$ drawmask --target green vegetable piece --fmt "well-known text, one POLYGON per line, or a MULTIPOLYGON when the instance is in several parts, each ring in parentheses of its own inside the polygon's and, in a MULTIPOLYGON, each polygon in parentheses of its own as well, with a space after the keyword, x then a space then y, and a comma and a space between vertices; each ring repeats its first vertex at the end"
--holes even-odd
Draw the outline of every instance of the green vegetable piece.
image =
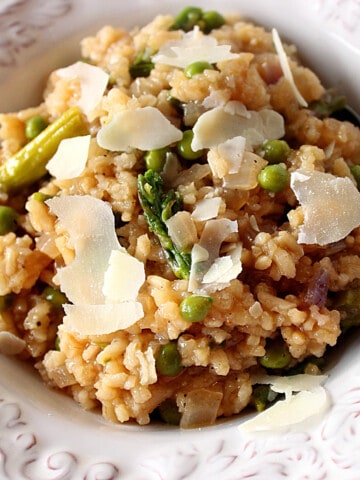
POLYGON ((154 171, 160 173, 163 169, 166 160, 166 156, 169 151, 170 153, 170 149, 167 147, 163 147, 165 148, 151 150, 147 152, 146 153, 144 157, 146 168, 154 171))
POLYGON ((360 191, 360 165, 355 165, 350 167, 350 170, 356 182, 357 186, 357 187, 360 191))
POLYGON ((289 146, 286 141, 274 139, 275 140, 270 140, 264 143, 262 150, 263 158, 271 164, 276 164, 285 162, 290 154, 291 150, 289 146))
POLYGON ((55 153, 62 139, 88 134, 88 132, 80 110, 76 107, 72 107, 46 128, 41 133, 5 162, 0 168, 0 189, 7 191, 17 190, 27 185, 31 185, 42 177, 47 173, 46 164, 55 153))
POLYGON ((258 179, 259 185, 264 189, 275 193, 279 192, 285 189, 289 183, 289 175, 287 169, 281 164, 276 164, 272 165, 268 165, 263 169, 259 172, 258 179))
POLYGON ((214 70, 214 69, 213 65, 208 62, 202 61, 198 61, 190 64, 184 68, 184 74, 187 78, 191 78, 196 75, 201 74, 206 70, 214 70))
POLYGON ((185 130, 182 139, 178 142, 176 147, 178 152, 184 159, 189 160, 195 160, 199 158, 204 154, 204 150, 202 150, 196 151, 192 150, 191 145, 194 135, 193 131, 191 130, 185 130))
POLYGON ((66 295, 59 290, 50 286, 46 286, 42 292, 42 296, 51 303, 54 307, 58 308, 62 307, 62 305, 68 302, 66 295))
POLYGON ((277 338, 273 340, 269 339, 266 344, 266 352, 264 356, 259 359, 261 365, 266 368, 273 369, 281 369, 287 367, 291 361, 292 357, 288 350, 286 345, 282 338, 277 338))
POLYGON ((149 51, 145 50, 139 53, 136 57, 134 61, 129 68, 129 73, 133 79, 140 77, 148 77, 155 66, 151 59, 151 55, 149 51))
POLYGON ((6 235, 7 233, 15 231, 17 228, 17 224, 16 220, 18 216, 17 212, 12 208, 8 206, 0 206, 0 235, 6 235))
POLYGON ((36 137, 48 126, 48 122, 43 116, 39 115, 35 115, 27 120, 25 124, 25 135, 28 140, 32 140, 36 137))
POLYGON ((1 296, 0 297, 0 312, 3 312, 10 308, 12 304, 14 299, 14 295, 11 293, 1 296))
POLYGON ((254 406, 257 412, 261 412, 265 410, 269 405, 277 396, 276 392, 272 391, 269 385, 257 384, 253 386, 253 390, 251 399, 250 403, 254 406))
POLYGON ((345 108, 346 106, 346 98, 344 95, 340 95, 333 89, 329 89, 320 100, 315 101, 310 103, 309 109, 313 111, 316 116, 321 119, 327 118, 336 112, 345 108))
POLYGON ((208 314, 210 310, 211 306, 213 302, 213 298, 208 296, 196 295, 190 295, 183 300, 180 305, 180 312, 183 319, 189 322, 201 322, 208 314))
POLYGON ((181 418, 181 413, 180 413, 176 404, 175 400, 171 399, 167 399, 159 405, 158 410, 159 413, 162 420, 166 423, 170 425, 179 425, 181 418))
POLYGON ((344 333, 351 328, 360 326, 360 287, 355 287, 353 288, 349 288, 345 290, 338 293, 331 307, 337 309, 340 313, 340 327, 342 332, 344 333))
POLYGON ((173 243, 169 235, 165 222, 173 215, 182 209, 182 201, 180 195, 173 190, 165 192, 162 178, 158 173, 152 170, 147 170, 144 175, 138 175, 138 195, 141 206, 150 231, 156 235, 165 253, 167 260, 175 275, 179 278, 189 279, 191 261, 191 257, 189 253, 178 250, 173 243))
POLYGON ((182 30, 188 32, 192 30, 196 24, 197 26, 202 19, 203 13, 201 8, 189 6, 185 8, 176 16, 174 20, 174 24, 170 28, 170 30, 182 30))
POLYGON ((211 30, 219 28, 223 25, 225 24, 225 20, 223 16, 219 13, 216 11, 207 11, 203 13, 202 18, 204 25, 203 30, 206 34, 211 32, 211 30))
POLYGON ((181 357, 178 351, 176 342, 170 342, 160 347, 156 357, 155 363, 157 372, 162 375, 167 376, 176 376, 181 372, 183 368, 181 364, 181 357))
POLYGON ((42 192, 38 191, 39 192, 34 192, 31 197, 33 199, 40 202, 44 203, 45 201, 50 199, 54 197, 53 195, 46 194, 42 192))

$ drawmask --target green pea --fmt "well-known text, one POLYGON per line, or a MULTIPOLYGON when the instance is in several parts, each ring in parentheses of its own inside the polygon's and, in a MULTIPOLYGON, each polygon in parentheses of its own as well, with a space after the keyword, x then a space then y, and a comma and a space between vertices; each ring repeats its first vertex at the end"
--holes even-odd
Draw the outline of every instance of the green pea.
POLYGON ((0 296, 0 312, 3 312, 7 310, 12 304, 14 299, 14 295, 11 293, 9 294, 8 294, 0 296))
POLYGON ((350 170, 356 182, 358 190, 359 188, 360 190, 360 165, 355 165, 350 167, 350 170))
POLYGON ((147 152, 146 153, 144 157, 146 168, 154 171, 160 173, 163 169, 166 160, 166 156, 170 151, 171 150, 167 147, 163 147, 165 148, 151 150, 147 152))
POLYGON ((159 413, 162 420, 166 423, 170 425, 179 425, 181 418, 181 413, 180 413, 176 404, 175 400, 171 399, 167 399, 159 405, 158 410, 159 413))
POLYGON ((260 363, 263 367, 271 369, 279 369, 287 367, 291 363, 292 357, 284 341, 280 337, 272 340, 270 339, 267 341, 265 350, 266 352, 264 356, 259 359, 260 363))
POLYGON ((31 140, 38 136, 38 134, 42 131, 48 126, 48 122, 43 116, 39 115, 35 115, 27 120, 25 124, 25 135, 28 140, 31 140))
POLYGON ((202 20, 203 12, 201 8, 189 6, 185 8, 175 17, 173 25, 170 28, 170 30, 182 30, 186 32, 191 31, 194 27, 196 25, 202 20))
POLYGON ((183 319, 189 322, 201 322, 206 317, 210 310, 211 306, 213 302, 213 298, 208 296, 196 295, 190 295, 183 300, 180 305, 180 312, 183 319))
POLYGON ((185 130, 183 134, 182 140, 180 140, 177 144, 177 150, 179 154, 180 155, 185 159, 190 160, 194 160, 199 158, 203 155, 204 151, 202 150, 196 151, 192 150, 191 145, 194 135, 193 131, 191 130, 185 130))
POLYGON ((178 375, 181 371, 183 367, 181 365, 181 357, 179 352, 177 348, 177 342, 171 342, 164 345, 161 345, 157 354, 156 359, 156 369, 159 374, 167 376, 174 376, 178 375))
POLYGON ((12 208, 8 206, 0 206, 0 235, 4 235, 10 232, 11 232, 15 231, 17 227, 17 223, 16 220, 18 216, 17 212, 12 208))
POLYGON ((38 191, 39 192, 34 192, 31 197, 31 198, 35 200, 43 203, 44 202, 49 199, 53 198, 53 195, 46 194, 38 191))
POLYGON ((290 154, 291 150, 289 146, 286 141, 274 139, 275 140, 270 140, 264 143, 262 150, 263 158, 269 162, 270 164, 274 164, 281 163, 285 162, 290 154))
POLYGON ((56 351, 60 351, 60 339, 58 335, 57 335, 55 339, 54 347, 56 351))
POLYGON ((223 25, 225 24, 225 20, 223 16, 219 13, 215 11, 208 11, 203 13, 202 19, 204 23, 204 27, 203 29, 204 33, 209 33, 211 30, 219 28, 223 25))
POLYGON ((59 308, 63 305, 63 304, 68 302, 66 295, 59 290, 50 286, 46 286, 42 292, 42 296, 51 303, 54 307, 59 308))
POLYGON ((209 62, 203 61, 198 61, 190 64, 184 68, 184 74, 187 78, 191 78, 196 75, 203 73, 206 70, 214 70, 214 68, 209 62))
POLYGON ((281 164, 275 164, 273 165, 269 165, 264 168, 260 172, 258 176, 258 182, 261 187, 266 190, 276 193, 281 191, 285 189, 289 183, 289 175, 286 167, 281 164))

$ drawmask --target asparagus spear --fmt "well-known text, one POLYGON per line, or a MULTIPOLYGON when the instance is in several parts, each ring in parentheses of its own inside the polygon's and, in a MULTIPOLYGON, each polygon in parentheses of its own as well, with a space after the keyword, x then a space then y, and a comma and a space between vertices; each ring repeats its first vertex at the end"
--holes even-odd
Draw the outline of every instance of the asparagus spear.
POLYGON ((25 186, 35 182, 44 176, 47 172, 45 167, 49 160, 55 153, 61 140, 68 138, 87 134, 88 132, 80 110, 76 107, 72 107, 46 128, 32 140, 0 166, 0 190, 7 191, 17 190, 25 186))
POLYGON ((169 235, 165 222, 178 211, 182 209, 182 203, 180 195, 173 190, 164 193, 163 181, 160 175, 151 169, 146 171, 144 175, 140 174, 138 177, 138 194, 140 203, 150 230, 156 235, 166 254, 167 260, 177 278, 189 279, 191 260, 190 254, 178 250, 173 243, 169 235))

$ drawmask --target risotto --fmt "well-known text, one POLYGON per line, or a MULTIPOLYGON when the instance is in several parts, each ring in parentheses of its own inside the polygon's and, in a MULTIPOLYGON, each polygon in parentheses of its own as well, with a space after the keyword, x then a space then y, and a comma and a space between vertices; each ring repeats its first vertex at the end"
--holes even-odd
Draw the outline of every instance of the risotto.
POLYGON ((99 409, 105 418, 114 422, 135 421, 142 425, 158 419, 187 428, 213 424, 219 417, 230 417, 249 407, 262 411, 283 397, 281 388, 274 388, 271 378, 289 378, 295 374, 321 376, 325 353, 336 344, 344 332, 358 323, 360 304, 360 165, 360 129, 335 115, 347 105, 342 95, 324 88, 316 74, 301 64, 296 47, 282 42, 276 30, 268 31, 241 18, 189 6, 176 17, 161 15, 143 27, 130 31, 105 25, 95 36, 82 39, 80 61, 51 73, 40 106, 1 115, 0 184, 0 351, 33 363, 46 384, 73 397, 86 410, 99 409))

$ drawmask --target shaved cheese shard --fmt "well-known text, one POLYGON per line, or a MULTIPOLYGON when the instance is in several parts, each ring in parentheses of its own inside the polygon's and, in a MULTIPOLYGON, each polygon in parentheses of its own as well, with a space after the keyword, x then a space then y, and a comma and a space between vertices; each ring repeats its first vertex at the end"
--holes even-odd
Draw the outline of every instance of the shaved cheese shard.
POLYGON ((196 205, 191 215, 194 221, 205 221, 217 217, 222 201, 220 197, 214 197, 212 198, 205 198, 199 201, 196 205))
POLYGON ((253 379, 253 383, 266 384, 271 385, 272 390, 278 393, 284 393, 287 398, 291 395, 292 392, 299 392, 305 390, 310 391, 317 387, 321 385, 329 378, 325 375, 298 374, 298 375, 289 376, 285 377, 279 376, 272 376, 262 375, 253 379))
POLYGON ((183 251, 189 252, 198 239, 197 232, 194 222, 189 211, 179 211, 174 215, 169 218, 165 223, 168 230, 168 233, 174 244, 177 248, 183 251))
POLYGON ((220 287, 224 288, 228 285, 231 280, 235 278, 241 273, 242 269, 241 257, 242 249, 242 244, 237 244, 230 254, 215 259, 213 263, 208 270, 204 276, 202 282, 205 284, 209 284, 214 283, 218 284, 218 290, 220 287))
POLYGON ((7 355, 16 355, 20 353, 24 350, 26 346, 26 342, 22 339, 10 332, 6 331, 0 331, 0 353, 7 355))
POLYGON ((272 30, 272 36, 274 45, 279 58, 280 65, 282 70, 285 77, 288 81, 299 104, 304 107, 307 107, 308 105, 307 101, 304 98, 299 91, 295 83, 290 67, 288 59, 278 32, 274 27, 272 30))
POLYGON ((310 391, 301 391, 287 399, 276 402, 273 406, 256 415, 255 417, 245 422, 239 426, 240 431, 251 432, 268 431, 286 427, 298 424, 316 415, 319 415, 325 412, 329 406, 329 400, 326 392, 323 387, 317 387, 310 391))
MULTIPOLYGON (((194 125, 193 131, 194 135, 191 146, 194 151, 215 147, 235 137, 246 137, 246 149, 251 151, 254 147, 262 145, 265 140, 281 138, 285 133, 283 117, 277 112, 273 110, 265 109, 258 111, 248 111, 244 114, 242 105, 240 112, 236 109, 236 104, 229 108, 229 104, 217 107, 202 114, 194 125)), ((228 103, 239 103, 239 108, 242 104, 234 101, 228 103)))
POLYGON ((245 150, 246 138, 241 136, 236 136, 210 149, 208 153, 208 163, 212 171, 214 177, 217 177, 223 180, 223 186, 229 189, 236 189, 249 190, 255 188, 258 183, 258 175, 268 162, 261 157, 251 152, 245 150))
POLYGON ((87 116, 89 115, 98 105, 104 93, 109 81, 109 75, 100 68, 83 62, 79 61, 69 66, 56 71, 57 75, 63 78, 67 78, 71 79, 74 78, 80 81, 81 92, 77 104, 87 116))
POLYGON ((91 137, 90 135, 85 135, 71 138, 63 139, 60 143, 56 152, 52 158, 48 162, 46 167, 50 174, 58 180, 69 179, 75 178, 81 175, 86 165, 88 157, 91 137))
POLYGON ((87 305, 72 305, 68 304, 64 305, 65 315, 61 328, 65 331, 77 333, 81 335, 102 335, 112 333, 119 330, 123 330, 132 326, 144 315, 142 303, 133 301, 128 301, 115 304, 87 305))
POLYGON ((145 280, 145 271, 143 263, 128 253, 125 248, 121 248, 118 250, 113 250, 110 255, 109 264, 104 276, 103 291, 106 303, 118 303, 128 301, 133 301, 137 298, 139 291, 145 280))
MULTIPOLYGON (((205 290, 209 292, 224 288, 224 284, 220 282, 214 281, 214 283, 204 283, 204 277, 214 263, 219 258, 221 245, 227 238, 230 234, 238 232, 238 227, 237 222, 224 218, 208 220, 205 225, 198 244, 194 245, 191 255, 192 259, 190 273, 188 290, 193 292, 205 290)), ((221 280, 221 275, 226 272, 221 268, 218 276, 221 280)), ((231 266, 226 259, 226 269, 231 268, 231 266)), ((236 271, 238 267, 234 269, 234 274, 233 278, 237 277, 236 271)), ((216 269, 216 266, 212 268, 216 269)))
POLYGON ((212 64, 222 61, 230 60, 238 57, 238 54, 231 53, 231 45, 219 45, 216 39, 208 35, 204 35, 197 26, 191 31, 183 34, 181 39, 167 42, 151 60, 155 63, 168 65, 176 67, 184 68, 192 63, 199 61, 203 61, 212 64))
POLYGON ((329 405, 329 400, 325 389, 321 386, 326 380, 328 376, 322 375, 316 375, 301 374, 287 377, 262 375, 253 377, 253 383, 266 384, 271 385, 271 389, 276 392, 285 394, 285 400, 276 402, 273 406, 258 414, 250 420, 242 424, 239 428, 244 431, 251 432, 271 430, 297 424, 315 415, 323 413, 329 405), (300 392, 295 395, 292 392, 300 392))
POLYGON ((291 174, 291 178, 290 185, 303 209, 304 218, 304 222, 300 227, 298 238, 298 243, 324 245, 338 241, 346 237, 352 230, 360 225, 360 193, 349 178, 345 177, 337 177, 331 174, 317 171, 309 171, 300 169, 291 174))
POLYGON ((105 297, 103 291, 104 274, 108 267, 111 252, 120 248, 115 230, 114 217, 110 205, 94 197, 88 196, 65 196, 55 197, 46 201, 52 213, 57 216, 58 220, 69 235, 71 243, 75 250, 75 258, 68 266, 60 268, 57 273, 57 279, 60 284, 61 289, 72 303, 79 304, 98 304, 105 303, 105 297))
POLYGON ((182 139, 183 133, 178 129, 157 109, 153 107, 147 106, 147 107, 121 111, 116 113, 112 119, 100 129, 97 135, 97 141, 100 147, 112 151, 125 151, 131 148, 136 148, 144 151, 161 148, 169 145, 182 139))

